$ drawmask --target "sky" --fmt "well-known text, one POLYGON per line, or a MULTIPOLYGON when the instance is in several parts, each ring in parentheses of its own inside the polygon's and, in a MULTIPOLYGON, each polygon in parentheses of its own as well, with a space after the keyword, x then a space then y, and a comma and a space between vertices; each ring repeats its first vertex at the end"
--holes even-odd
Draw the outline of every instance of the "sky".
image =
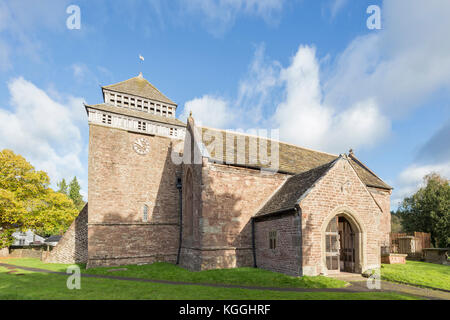
POLYGON ((191 110, 197 123, 211 127, 249 131, 255 129, 278 129, 281 141, 336 154, 346 153, 352 147, 356 156, 394 189, 391 200, 393 210, 404 197, 411 195, 421 186, 424 175, 434 171, 450 179, 450 19, 450 2, 442 0, 351 1, 347 0, 144 0, 122 1, 94 0, 0 0, 0 149, 8 148, 22 155, 38 169, 48 172, 53 188, 63 177, 67 180, 75 176, 79 179, 83 195, 87 200, 88 125, 83 103, 94 104, 102 102, 101 87, 137 76, 139 72, 178 105, 177 117, 184 120, 191 110), (369 28, 376 12, 367 9, 374 5, 380 8, 380 28, 369 28))

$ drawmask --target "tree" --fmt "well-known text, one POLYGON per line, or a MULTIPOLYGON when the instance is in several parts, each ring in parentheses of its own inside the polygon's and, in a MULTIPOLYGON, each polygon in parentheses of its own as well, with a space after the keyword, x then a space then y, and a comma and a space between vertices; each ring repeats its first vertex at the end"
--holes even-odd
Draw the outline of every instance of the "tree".
POLYGON ((391 211, 391 232, 395 233, 399 233, 403 231, 403 228, 401 219, 399 215, 395 212, 391 211))
POLYGON ((75 206, 72 200, 62 193, 56 192, 49 192, 42 203, 40 214, 36 217, 34 225, 34 230, 42 236, 48 236, 57 234, 62 235, 69 227, 80 211, 75 206))
POLYGON ((58 192, 60 193, 62 193, 66 195, 70 194, 68 192, 68 186, 65 179, 63 178, 58 184, 57 182, 58 189, 59 187, 58 192))
POLYGON ((25 231, 29 229, 46 231, 55 230, 61 231, 68 226, 68 222, 73 220, 76 216, 78 211, 71 200, 66 196, 60 193, 53 191, 49 186, 50 181, 48 175, 42 171, 36 171, 33 166, 20 155, 16 155, 13 151, 4 149, 0 153, 0 248, 12 244, 12 233, 17 230, 25 231))
POLYGON ((85 203, 80 193, 81 188, 76 177, 75 176, 71 182, 70 181, 69 187, 69 191, 68 195, 71 200, 72 198, 72 200, 76 207, 80 210, 84 207, 85 203))
POLYGON ((406 232, 410 232, 417 231, 430 233, 432 242, 435 246, 446 247, 450 247, 450 189, 449 180, 442 177, 435 173, 433 173, 424 177, 425 187, 420 188, 413 196, 404 199, 398 211, 398 213, 402 220, 402 223, 406 232))

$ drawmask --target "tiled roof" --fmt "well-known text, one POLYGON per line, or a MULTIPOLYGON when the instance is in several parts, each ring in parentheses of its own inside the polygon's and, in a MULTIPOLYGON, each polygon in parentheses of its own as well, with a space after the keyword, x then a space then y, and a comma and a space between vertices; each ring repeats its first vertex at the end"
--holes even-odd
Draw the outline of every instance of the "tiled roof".
MULTIPOLYGON (((207 147, 213 145, 216 138, 223 140, 223 148, 216 150, 209 148, 209 155, 211 160, 232 165, 242 165, 259 168, 270 168, 271 148, 273 140, 258 137, 234 132, 203 127, 199 127, 202 137, 203 144, 207 147), (259 145, 260 140, 267 140, 267 152, 263 152, 264 157, 255 159, 249 156, 249 148, 251 144, 255 145, 259 145), (238 137, 245 140, 244 149, 238 149, 238 137), (240 161, 237 156, 238 150, 241 156, 245 154, 244 161, 240 161), (227 151, 235 157, 227 157, 227 151)), ((338 158, 338 155, 331 154, 312 150, 281 142, 277 142, 278 146, 279 157, 278 172, 280 172, 294 175, 308 171, 328 163, 338 158)), ((351 162, 361 180, 368 186, 377 187, 387 189, 392 189, 365 166, 353 156, 351 162)))
POLYGON ((60 235, 53 235, 49 237, 43 242, 57 242, 63 237, 60 235))
POLYGON ((111 85, 105 86, 102 88, 109 90, 122 93, 129 94, 162 102, 167 103, 173 105, 177 105, 175 103, 163 94, 140 74, 139 76, 111 85))
POLYGON ((97 104, 95 105, 84 105, 87 107, 98 110, 103 111, 129 116, 146 120, 168 124, 179 126, 186 127, 185 123, 175 118, 171 118, 153 114, 141 111, 128 109, 129 108, 118 107, 108 104, 97 104))
POLYGON ((272 143, 276 142, 278 144, 279 162, 278 171, 293 174, 295 174, 307 171, 336 159, 339 156, 311 150, 292 145, 254 136, 233 132, 201 127, 202 137, 202 141, 205 146, 212 145, 216 137, 223 140, 223 149, 219 151, 217 150, 211 150, 210 155, 211 159, 229 164, 236 164, 252 166, 259 168, 267 168, 271 166, 270 162, 272 151, 272 143), (265 140, 267 145, 267 152, 262 152, 262 158, 255 159, 253 154, 249 159, 249 149, 251 145, 259 145, 261 140, 265 140), (238 149, 238 139, 245 139, 244 149, 238 149), (241 163, 237 156, 238 150, 241 157, 245 152, 245 163, 241 163), (225 151, 234 152, 234 158, 228 159, 225 151))
POLYGON ((350 154, 349 157, 350 162, 353 167, 360 178, 367 186, 374 187, 378 187, 386 189, 392 189, 392 187, 387 184, 383 181, 374 173, 368 168, 358 159, 352 154, 350 154))
POLYGON ((287 210, 294 209, 303 194, 308 190, 332 167, 336 160, 335 160, 308 171, 296 175, 289 178, 273 196, 268 201, 259 211, 254 217, 259 217, 287 210))

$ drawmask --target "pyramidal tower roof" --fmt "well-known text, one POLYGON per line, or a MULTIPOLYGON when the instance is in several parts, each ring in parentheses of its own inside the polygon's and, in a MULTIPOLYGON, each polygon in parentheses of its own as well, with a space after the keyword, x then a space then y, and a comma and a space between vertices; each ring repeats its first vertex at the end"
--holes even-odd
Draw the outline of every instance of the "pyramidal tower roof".
POLYGON ((129 94, 133 95, 174 105, 176 106, 176 103, 171 100, 163 94, 147 80, 143 76, 141 72, 137 77, 134 77, 124 81, 114 84, 101 87, 107 90, 109 90, 121 93, 129 94))

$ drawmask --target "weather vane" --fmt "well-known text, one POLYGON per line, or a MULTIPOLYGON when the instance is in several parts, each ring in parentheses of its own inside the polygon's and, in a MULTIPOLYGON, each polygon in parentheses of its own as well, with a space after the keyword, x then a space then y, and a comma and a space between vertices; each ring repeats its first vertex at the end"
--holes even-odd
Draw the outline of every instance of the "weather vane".
MULTIPOLYGON (((144 58, 140 53, 139 55, 139 59, 143 62, 144 62, 144 58)), ((140 75, 142 75, 142 71, 141 70, 140 75)))

